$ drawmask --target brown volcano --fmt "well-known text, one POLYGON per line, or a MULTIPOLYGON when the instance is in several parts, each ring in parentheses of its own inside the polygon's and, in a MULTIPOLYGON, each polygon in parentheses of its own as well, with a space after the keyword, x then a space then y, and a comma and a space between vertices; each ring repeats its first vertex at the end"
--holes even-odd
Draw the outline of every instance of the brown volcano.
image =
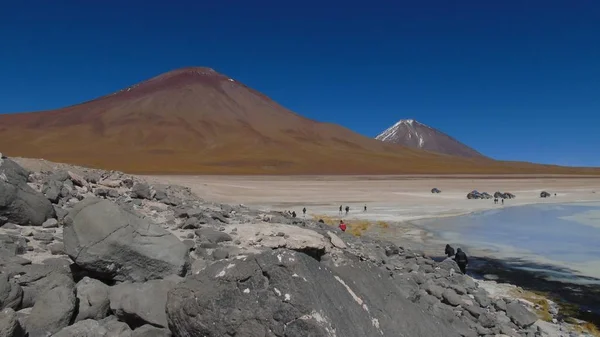
POLYGON ((389 174, 412 173, 578 173, 597 171, 587 169, 576 169, 518 163, 497 162, 486 159, 466 159, 431 153, 382 142, 362 136, 340 126, 312 121, 289 111, 264 95, 209 68, 185 68, 169 72, 112 94, 81 104, 61 109, 42 112, 0 115, 0 151, 10 156, 34 157, 48 160, 136 173, 215 174, 389 174))

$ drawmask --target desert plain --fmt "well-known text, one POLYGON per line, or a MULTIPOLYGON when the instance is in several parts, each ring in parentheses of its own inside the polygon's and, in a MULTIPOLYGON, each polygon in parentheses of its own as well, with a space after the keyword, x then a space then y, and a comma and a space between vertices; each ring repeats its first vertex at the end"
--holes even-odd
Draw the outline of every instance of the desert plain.
POLYGON ((300 215, 303 207, 307 207, 307 215, 339 217, 339 205, 350 206, 350 213, 343 219, 358 219, 396 222, 426 218, 459 215, 477 211, 510 206, 544 203, 564 203, 600 200, 600 177, 564 176, 547 176, 539 177, 523 175, 486 176, 482 175, 414 176, 185 176, 165 175, 163 176, 143 176, 150 181, 186 186, 199 196, 205 199, 228 203, 243 204, 261 208, 294 211, 300 215), (510 192, 516 195, 515 199, 505 200, 505 204, 494 205, 493 200, 470 200, 465 197, 473 190, 493 194, 497 191, 510 192), (553 195, 549 198, 540 198, 541 191, 547 191, 553 195), (442 192, 438 194, 431 193, 431 188, 439 188, 442 192), (362 208, 367 205, 367 212, 362 208))

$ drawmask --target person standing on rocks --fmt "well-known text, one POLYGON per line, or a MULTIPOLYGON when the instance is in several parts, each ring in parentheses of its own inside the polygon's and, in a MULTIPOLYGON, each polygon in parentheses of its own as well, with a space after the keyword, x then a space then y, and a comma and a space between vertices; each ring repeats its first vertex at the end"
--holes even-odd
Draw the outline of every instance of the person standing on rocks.
POLYGON ((345 223, 344 224, 343 220, 340 220, 339 228, 344 232, 346 231, 347 227, 345 223))
POLYGON ((461 248, 458 248, 456 252, 455 259, 455 261, 459 267, 462 273, 466 275, 466 268, 468 264, 468 259, 467 254, 463 252, 461 248))
POLYGON ((346 206, 345 209, 345 214, 348 215, 350 207, 349 209, 349 206, 346 206))
POLYGON ((305 206, 302 211, 303 211, 303 216, 305 217, 306 216, 306 212, 307 210, 305 206))
POLYGON ((445 254, 450 258, 455 255, 455 251, 453 247, 451 247, 448 243, 445 248, 445 254))

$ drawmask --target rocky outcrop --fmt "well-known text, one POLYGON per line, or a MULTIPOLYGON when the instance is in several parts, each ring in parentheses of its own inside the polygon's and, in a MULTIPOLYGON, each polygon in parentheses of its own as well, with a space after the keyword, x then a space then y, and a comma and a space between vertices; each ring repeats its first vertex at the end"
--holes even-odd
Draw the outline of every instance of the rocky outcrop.
POLYGON ((55 216, 54 208, 48 199, 41 193, 36 191, 27 184, 29 173, 10 159, 0 159, 0 223, 11 222, 20 225, 28 225, 39 226, 48 219, 55 216))
MULTIPOLYGON (((284 249, 279 249, 233 262, 217 262, 200 274, 188 278, 169 292, 167 304, 169 327, 175 336, 185 336, 266 335, 268 330, 280 336, 328 336, 334 334, 340 336, 379 336, 383 335, 412 336, 460 336, 450 328, 424 314, 415 306, 407 300, 379 287, 356 287, 354 282, 346 281, 308 255, 284 249), (394 303, 395 311, 387 312, 383 306, 386 302, 394 303), (378 301, 386 297, 388 301, 378 301)), ((354 278, 361 280, 363 285, 379 282, 379 276, 369 268, 355 271, 354 278)))
POLYGON ((189 265, 188 250, 184 244, 169 232, 140 218, 109 201, 95 198, 90 198, 77 204, 65 219, 64 238, 65 250, 78 266, 104 279, 123 281, 143 281, 165 277, 172 274, 184 275, 189 265))
POLYGON ((169 336, 268 336, 272 337, 337 336, 537 336, 540 323, 532 312, 519 302, 493 297, 469 276, 461 274, 454 260, 448 259, 438 263, 418 252, 366 236, 358 238, 317 221, 295 218, 285 212, 264 212, 237 205, 225 205, 208 202, 195 197, 188 189, 174 186, 156 186, 118 172, 91 170, 63 166, 59 170, 27 175, 16 168, 9 175, 24 181, 37 192, 53 184, 60 190, 57 200, 50 194, 57 217, 45 221, 44 228, 25 227, 12 222, 0 226, 0 306, 7 307, 0 315, 0 336, 23 336, 25 328, 30 336, 169 336), (188 259, 195 262, 187 269, 188 259))
POLYGON ((540 198, 546 198, 551 197, 551 194, 549 192, 543 191, 540 194, 540 198))
POLYGON ((442 191, 437 188, 433 188, 431 191, 431 193, 435 194, 442 193, 440 192, 442 191))

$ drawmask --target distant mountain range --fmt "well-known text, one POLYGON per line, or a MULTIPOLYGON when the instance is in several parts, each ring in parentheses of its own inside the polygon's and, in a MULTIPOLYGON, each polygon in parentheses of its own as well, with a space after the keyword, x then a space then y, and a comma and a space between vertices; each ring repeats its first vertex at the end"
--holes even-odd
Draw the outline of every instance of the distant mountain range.
POLYGON ((456 156, 470 158, 483 158, 484 156, 472 148, 458 141, 452 137, 436 129, 412 119, 404 119, 399 121, 376 137, 377 140, 402 145, 413 148, 456 156))
MULTIPOLYGON (((335 124, 323 123, 308 119, 285 108, 263 94, 230 77, 209 68, 193 67, 171 71, 105 96, 77 105, 50 111, 0 115, 0 152, 10 156, 41 158, 53 161, 141 174, 411 174, 498 173, 599 173, 593 169, 580 169, 516 162, 501 162, 478 156, 467 158, 434 153, 369 138, 335 124)), ((426 137, 425 126, 416 128, 417 143, 443 143, 438 136, 426 137)))

